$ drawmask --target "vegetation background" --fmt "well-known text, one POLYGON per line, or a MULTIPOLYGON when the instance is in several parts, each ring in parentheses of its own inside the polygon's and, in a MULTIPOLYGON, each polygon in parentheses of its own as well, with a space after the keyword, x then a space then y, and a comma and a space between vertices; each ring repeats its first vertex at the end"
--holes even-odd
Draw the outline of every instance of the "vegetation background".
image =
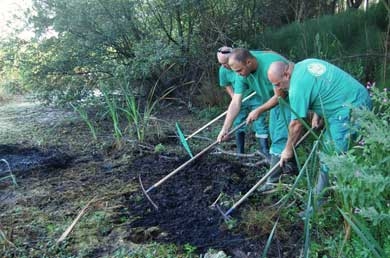
POLYGON ((0 42, 0 80, 1 98, 5 99, 12 94, 23 94, 48 105, 60 105, 73 108, 87 124, 93 139, 98 140, 99 120, 105 118, 112 122, 112 135, 119 148, 123 143, 123 139, 130 138, 143 142, 159 136, 160 132, 154 114, 166 102, 183 105, 194 114, 213 117, 214 112, 225 108, 228 100, 218 86, 216 51, 222 45, 277 51, 294 62, 310 57, 325 59, 339 66, 350 73, 371 90, 375 103, 375 111, 358 115, 366 118, 362 124, 368 135, 364 140, 364 144, 352 149, 347 155, 327 157, 334 166, 331 171, 336 171, 336 180, 333 185, 335 208, 324 216, 315 217, 316 228, 323 229, 307 247, 313 257, 390 257, 390 216, 389 147, 388 125, 390 121, 387 86, 390 82, 390 9, 388 0, 329 0, 323 1, 301 0, 282 0, 278 1, 260 0, 153 0, 149 1, 137 0, 33 0, 32 8, 26 11, 27 22, 25 26, 36 33, 34 37, 27 39, 18 38, 18 31, 0 42), (340 227, 340 217, 345 221, 345 227, 340 227))

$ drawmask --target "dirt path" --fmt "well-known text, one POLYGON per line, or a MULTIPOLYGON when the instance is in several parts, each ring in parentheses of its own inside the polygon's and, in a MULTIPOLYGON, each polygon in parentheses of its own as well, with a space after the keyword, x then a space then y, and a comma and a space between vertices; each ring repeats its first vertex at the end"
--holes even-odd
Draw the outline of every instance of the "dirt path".
MULTIPOLYGON (((158 142, 164 142, 164 152, 155 152, 153 145, 128 143, 121 149, 113 148, 111 139, 103 134, 99 143, 93 143, 86 127, 73 112, 46 107, 18 100, 1 106, 0 131, 0 158, 7 160, 11 168, 17 185, 8 178, 0 182, 0 247, 4 257, 40 257, 45 256, 54 257, 143 257, 153 254, 160 258, 169 253, 184 257, 195 257, 211 249, 220 250, 233 257, 256 257, 260 255, 272 226, 268 218, 268 224, 255 228, 245 221, 257 198, 264 198, 257 195, 234 214, 235 225, 224 222, 217 210, 209 207, 222 193, 221 205, 226 209, 256 182, 260 169, 242 166, 242 161, 216 155, 206 155, 149 194, 159 205, 159 211, 155 210, 143 195, 137 180, 140 173, 146 187, 151 185, 189 159, 178 145, 178 141, 169 134, 158 142), (63 243, 57 244, 58 239, 91 199, 94 200, 63 243)), ((271 246, 269 257, 276 257, 281 250, 288 258, 297 255, 295 239, 282 232, 277 236, 278 242, 271 246)), ((10 175, 7 167, 3 161, 0 165, 0 178, 10 175)), ((289 225, 289 231, 302 231, 299 225, 289 225)))

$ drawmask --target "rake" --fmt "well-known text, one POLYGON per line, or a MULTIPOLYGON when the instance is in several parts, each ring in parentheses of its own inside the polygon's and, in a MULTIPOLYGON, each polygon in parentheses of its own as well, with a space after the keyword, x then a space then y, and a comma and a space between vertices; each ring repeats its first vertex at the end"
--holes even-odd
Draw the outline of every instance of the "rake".
MULTIPOLYGON (((224 112, 212 120, 188 136, 186 138, 180 127, 178 122, 176 122, 176 127, 177 131, 180 141, 185 149, 187 151, 191 158, 194 157, 188 143, 188 140, 212 124, 217 121, 221 118, 226 115, 228 111, 226 111, 224 112)), ((257 93, 253 92, 242 100, 243 103, 254 96, 257 93)))
MULTIPOLYGON (((231 213, 246 199, 262 184, 271 176, 280 165, 280 161, 272 167, 253 187, 240 199, 228 210, 224 213, 221 208, 217 205, 216 206, 218 210, 222 215, 225 220, 229 220, 230 218, 229 214, 231 213)), ((295 147, 296 147, 302 143, 307 137, 311 132, 309 129, 300 139, 295 145, 295 147)))
MULTIPOLYGON (((139 177, 139 181, 143 192, 147 198, 156 210, 158 210, 158 207, 153 201, 148 194, 151 191, 163 183, 171 177, 180 171, 187 166, 192 162, 201 156, 215 146, 219 144, 219 141, 215 141, 190 159, 184 163, 167 175, 151 186, 147 189, 144 188, 141 178, 140 174, 139 177)), ((230 131, 228 132, 226 136, 228 136, 232 134, 245 125, 247 125, 245 121, 240 124, 230 131)))

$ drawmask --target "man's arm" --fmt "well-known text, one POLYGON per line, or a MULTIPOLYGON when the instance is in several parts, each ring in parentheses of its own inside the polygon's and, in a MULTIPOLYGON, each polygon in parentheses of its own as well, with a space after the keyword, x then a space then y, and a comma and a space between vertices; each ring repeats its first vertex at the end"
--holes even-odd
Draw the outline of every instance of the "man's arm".
POLYGON ((300 138, 303 130, 303 126, 299 120, 293 120, 290 122, 289 129, 289 134, 287 142, 285 148, 281 154, 280 163, 281 167, 287 161, 294 156, 293 149, 293 148, 300 138))
POLYGON ((252 122, 258 118, 261 114, 271 109, 277 105, 278 105, 278 97, 283 97, 283 99, 286 95, 284 91, 279 89, 274 88, 274 95, 266 102, 262 105, 258 107, 249 113, 246 120, 247 124, 251 123, 252 122))
POLYGON ((231 85, 228 86, 227 87, 226 85, 225 90, 231 98, 232 99, 233 99, 233 95, 234 95, 233 89, 231 85))
POLYGON ((218 136, 217 141, 221 142, 222 140, 226 140, 225 137, 232 125, 234 120, 240 111, 242 99, 242 94, 234 94, 232 99, 229 105, 224 123, 222 128, 218 136))

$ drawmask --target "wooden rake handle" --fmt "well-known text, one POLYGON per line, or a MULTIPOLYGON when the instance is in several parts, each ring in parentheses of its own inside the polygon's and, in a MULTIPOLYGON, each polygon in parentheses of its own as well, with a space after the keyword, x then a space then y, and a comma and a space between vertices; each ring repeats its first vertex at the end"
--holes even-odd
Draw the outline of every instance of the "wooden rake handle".
MULTIPOLYGON (((200 128, 198 129, 190 135, 186 137, 186 141, 187 140, 191 138, 209 126, 227 114, 227 111, 225 111, 217 117, 212 120, 200 128)), ((255 95, 256 95, 256 92, 252 92, 252 93, 243 99, 242 102, 244 102, 251 98, 255 95)))
MULTIPOLYGON (((262 184, 265 182, 280 165, 280 161, 272 167, 253 187, 239 200, 225 213, 223 214, 224 218, 227 218, 230 213, 238 206, 262 184)), ((300 139, 295 145, 295 147, 296 147, 302 143, 307 137, 311 132, 311 130, 308 130, 300 139)))
MULTIPOLYGON (((195 160, 208 151, 215 146, 219 144, 219 142, 217 141, 215 141, 197 154, 193 157, 187 161, 170 173, 157 182, 144 192, 148 193, 153 189, 157 187, 163 183, 168 179, 177 173, 188 165, 195 160)), ((232 134, 245 125, 246 125, 246 122, 244 121, 233 129, 227 133, 227 137, 228 136, 232 134)))

